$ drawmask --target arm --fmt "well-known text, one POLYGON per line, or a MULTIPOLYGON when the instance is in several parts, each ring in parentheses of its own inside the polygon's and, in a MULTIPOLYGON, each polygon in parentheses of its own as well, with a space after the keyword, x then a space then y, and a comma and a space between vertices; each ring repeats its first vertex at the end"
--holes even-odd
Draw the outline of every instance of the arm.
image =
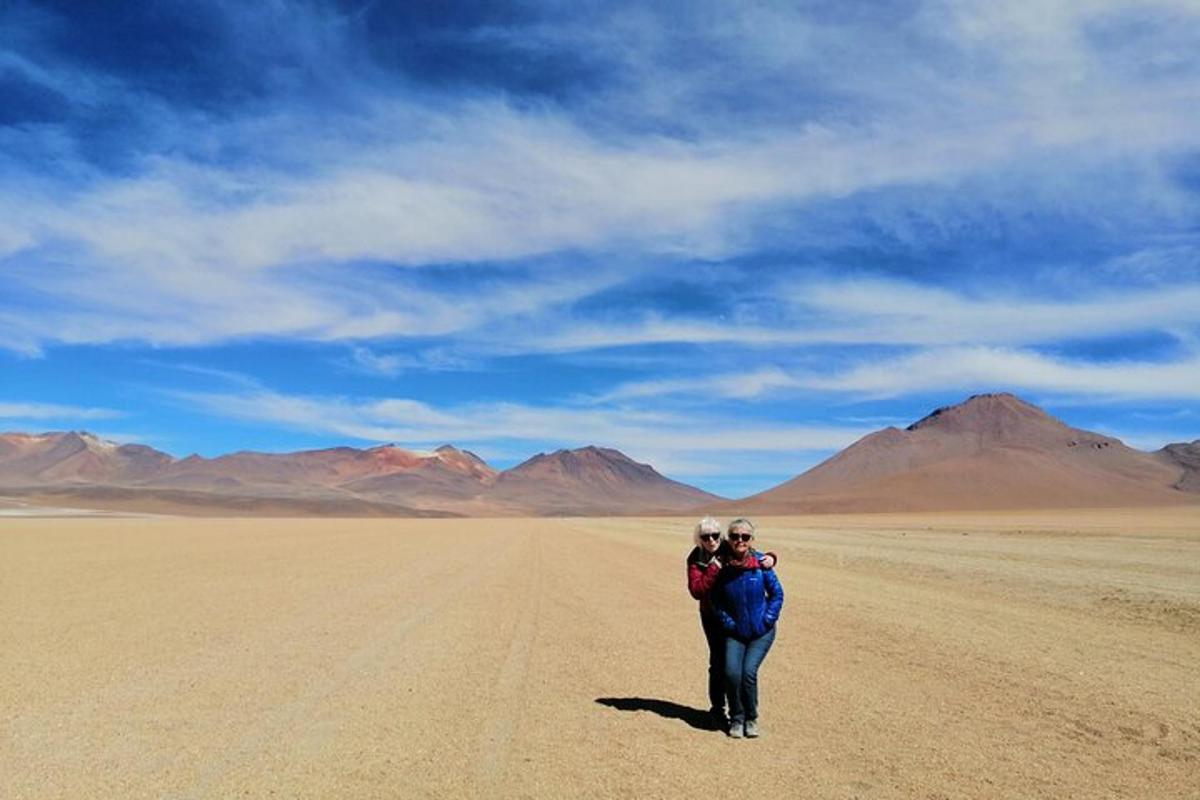
POLYGON ((773 569, 778 561, 777 555, 772 550, 765 553, 755 550, 751 551, 756 558, 763 569, 773 569))
POLYGON ((736 631, 737 623, 726 608, 726 601, 721 590, 715 590, 710 594, 711 606, 724 631, 728 633, 732 633, 736 631))
POLYGON ((736 622, 733 618, 726 610, 719 605, 714 604, 716 613, 724 631, 728 633, 735 633, 737 626, 736 622))
POLYGON ((764 619, 768 626, 773 626, 777 621, 780 615, 784 599, 784 594, 781 584, 773 570, 763 570, 762 573, 767 596, 767 607, 765 612, 764 619))
POLYGON ((703 568, 697 563, 688 562, 688 584, 689 592, 693 598, 700 600, 710 592, 720 571, 720 564, 715 562, 709 564, 707 568, 703 568))

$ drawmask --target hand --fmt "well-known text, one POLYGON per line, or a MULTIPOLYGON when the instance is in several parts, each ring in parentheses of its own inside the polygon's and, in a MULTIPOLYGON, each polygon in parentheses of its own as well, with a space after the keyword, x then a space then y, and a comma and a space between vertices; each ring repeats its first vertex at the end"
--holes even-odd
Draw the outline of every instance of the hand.
POLYGON ((761 562, 764 569, 773 569, 776 563, 776 558, 771 554, 765 554, 761 562))
POLYGON ((721 561, 719 557, 714 557, 710 561, 710 565, 716 565, 719 569, 723 566, 721 561))

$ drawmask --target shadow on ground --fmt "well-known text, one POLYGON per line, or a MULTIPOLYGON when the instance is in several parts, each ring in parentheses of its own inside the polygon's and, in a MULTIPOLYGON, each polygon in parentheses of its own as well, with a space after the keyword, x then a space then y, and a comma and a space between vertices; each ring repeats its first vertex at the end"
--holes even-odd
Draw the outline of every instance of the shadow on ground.
POLYGON ((717 730, 717 726, 707 711, 678 704, 670 701, 638 697, 604 697, 596 699, 596 703, 623 711, 649 711, 665 718, 681 720, 693 728, 708 731, 717 730))

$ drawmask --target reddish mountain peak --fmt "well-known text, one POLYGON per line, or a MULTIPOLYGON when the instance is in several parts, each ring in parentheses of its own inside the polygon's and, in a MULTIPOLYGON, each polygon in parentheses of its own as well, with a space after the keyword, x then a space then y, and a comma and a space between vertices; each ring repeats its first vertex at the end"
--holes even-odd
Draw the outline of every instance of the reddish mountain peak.
POLYGON ((425 459, 419 454, 399 447, 393 444, 388 444, 371 448, 365 451, 365 454, 381 467, 396 469, 407 469, 418 465, 425 459))
POLYGON ((1069 429, 1066 425, 1039 408, 1010 393, 975 394, 964 402, 936 409, 925 417, 910 425, 906 430, 911 432, 923 429, 939 429, 949 431, 968 431, 982 433, 999 433, 1015 428, 1033 425, 1038 427, 1051 426, 1069 429))
POLYGON ((551 457, 566 460, 573 460, 614 461, 626 463, 637 463, 619 450, 591 445, 573 449, 561 449, 552 454, 551 457))
POLYGON ((658 475, 649 465, 638 463, 618 450, 591 445, 575 449, 561 449, 549 454, 542 452, 507 471, 510 473, 532 471, 556 471, 572 474, 586 470, 612 468, 642 470, 658 475))
POLYGON ((1072 427, 1010 393, 976 395, 959 404, 940 408, 904 430, 884 429, 864 437, 802 475, 738 503, 738 507, 782 513, 804 510, 873 510, 1082 506, 1181 502, 1179 491, 1200 491, 1200 473, 1189 470, 1186 455, 1165 450, 1152 456, 1129 448, 1114 438, 1072 427))
POLYGON ((661 475, 650 465, 637 462, 615 449, 591 446, 571 450, 562 449, 549 454, 540 453, 499 475, 489 498, 511 505, 559 513, 580 513, 588 509, 612 513, 639 508, 660 510, 688 508, 715 500, 714 496, 661 475))
POLYGON ((8 481, 46 483, 84 481, 120 482, 137 479, 150 474, 172 463, 174 459, 169 455, 145 445, 131 444, 121 445, 86 431, 66 431, 35 434, 11 434, 0 437, 0 472, 8 481))
POLYGON ((481 458, 472 452, 459 449, 451 445, 447 444, 436 448, 434 458, 438 463, 482 479, 489 480, 495 477, 497 471, 489 465, 481 458))

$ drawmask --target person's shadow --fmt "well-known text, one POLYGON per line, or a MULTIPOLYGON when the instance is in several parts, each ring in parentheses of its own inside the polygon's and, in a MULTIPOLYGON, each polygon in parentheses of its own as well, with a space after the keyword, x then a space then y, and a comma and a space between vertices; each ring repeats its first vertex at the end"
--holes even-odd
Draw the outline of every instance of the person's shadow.
POLYGON ((603 697, 596 699, 596 703, 623 711, 648 711, 669 719, 678 719, 695 729, 713 731, 719 729, 708 712, 665 700, 636 697, 603 697))

